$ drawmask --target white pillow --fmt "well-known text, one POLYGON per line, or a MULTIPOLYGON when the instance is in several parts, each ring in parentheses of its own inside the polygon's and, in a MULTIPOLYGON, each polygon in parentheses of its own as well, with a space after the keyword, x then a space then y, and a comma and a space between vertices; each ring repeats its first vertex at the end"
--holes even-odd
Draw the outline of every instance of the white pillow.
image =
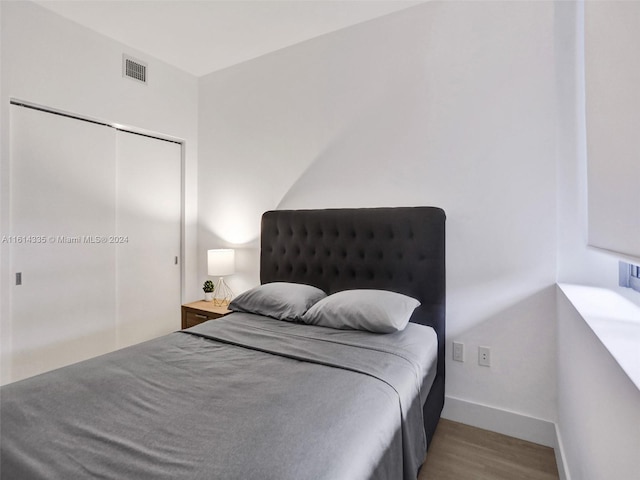
POLYGON ((308 285, 283 282, 273 282, 256 287, 237 296, 229 305, 229 309, 233 311, 258 314, 288 321, 298 321, 307 310, 311 306, 326 296, 325 292, 318 288, 308 285))
POLYGON ((418 300, 402 294, 381 290, 345 290, 326 297, 314 304, 302 317, 302 322, 309 324, 341 329, 364 330, 379 333, 391 333, 405 328, 413 312, 420 304, 418 300))

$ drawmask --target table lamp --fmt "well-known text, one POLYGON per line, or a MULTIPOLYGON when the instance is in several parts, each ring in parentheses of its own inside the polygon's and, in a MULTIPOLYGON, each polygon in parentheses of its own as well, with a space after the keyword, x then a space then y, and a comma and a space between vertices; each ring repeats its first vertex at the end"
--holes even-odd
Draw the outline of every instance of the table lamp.
POLYGON ((213 302, 215 306, 227 306, 233 297, 233 293, 224 280, 224 276, 235 274, 235 250, 231 249, 212 249, 208 251, 208 275, 219 277, 215 286, 213 294, 213 302))

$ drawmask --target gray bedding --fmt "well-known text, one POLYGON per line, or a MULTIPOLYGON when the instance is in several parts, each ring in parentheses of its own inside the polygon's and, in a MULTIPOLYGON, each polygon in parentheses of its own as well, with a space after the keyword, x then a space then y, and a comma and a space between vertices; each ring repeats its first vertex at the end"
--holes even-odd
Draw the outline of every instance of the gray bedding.
POLYGON ((410 323, 404 331, 383 335, 282 322, 251 314, 235 313, 223 318, 0 388, 0 472, 2 479, 77 479, 84 478, 154 480, 171 479, 253 479, 300 480, 415 479, 426 450, 421 408, 435 373, 436 337, 431 328, 410 323))

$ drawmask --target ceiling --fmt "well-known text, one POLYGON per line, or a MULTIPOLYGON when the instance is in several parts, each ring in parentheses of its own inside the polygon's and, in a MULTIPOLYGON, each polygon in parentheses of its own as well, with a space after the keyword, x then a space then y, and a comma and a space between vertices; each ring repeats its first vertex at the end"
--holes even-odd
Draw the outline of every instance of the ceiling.
POLYGON ((42 6, 84 26, 179 68, 198 77, 312 38, 422 3, 424 0, 229 0, 83 0, 35 0, 42 6))

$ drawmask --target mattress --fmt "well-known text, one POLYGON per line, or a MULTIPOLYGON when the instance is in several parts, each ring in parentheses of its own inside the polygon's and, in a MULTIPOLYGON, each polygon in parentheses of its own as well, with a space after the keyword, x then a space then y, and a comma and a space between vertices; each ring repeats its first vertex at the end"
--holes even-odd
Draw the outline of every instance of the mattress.
POLYGON ((98 478, 174 479, 229 479, 320 480, 415 479, 427 448, 421 410, 436 372, 437 338, 432 328, 410 323, 404 331, 384 335, 283 322, 252 314, 234 313, 226 317, 3 387, 0 391, 1 414, 0 468, 3 478, 40 479, 98 478))

